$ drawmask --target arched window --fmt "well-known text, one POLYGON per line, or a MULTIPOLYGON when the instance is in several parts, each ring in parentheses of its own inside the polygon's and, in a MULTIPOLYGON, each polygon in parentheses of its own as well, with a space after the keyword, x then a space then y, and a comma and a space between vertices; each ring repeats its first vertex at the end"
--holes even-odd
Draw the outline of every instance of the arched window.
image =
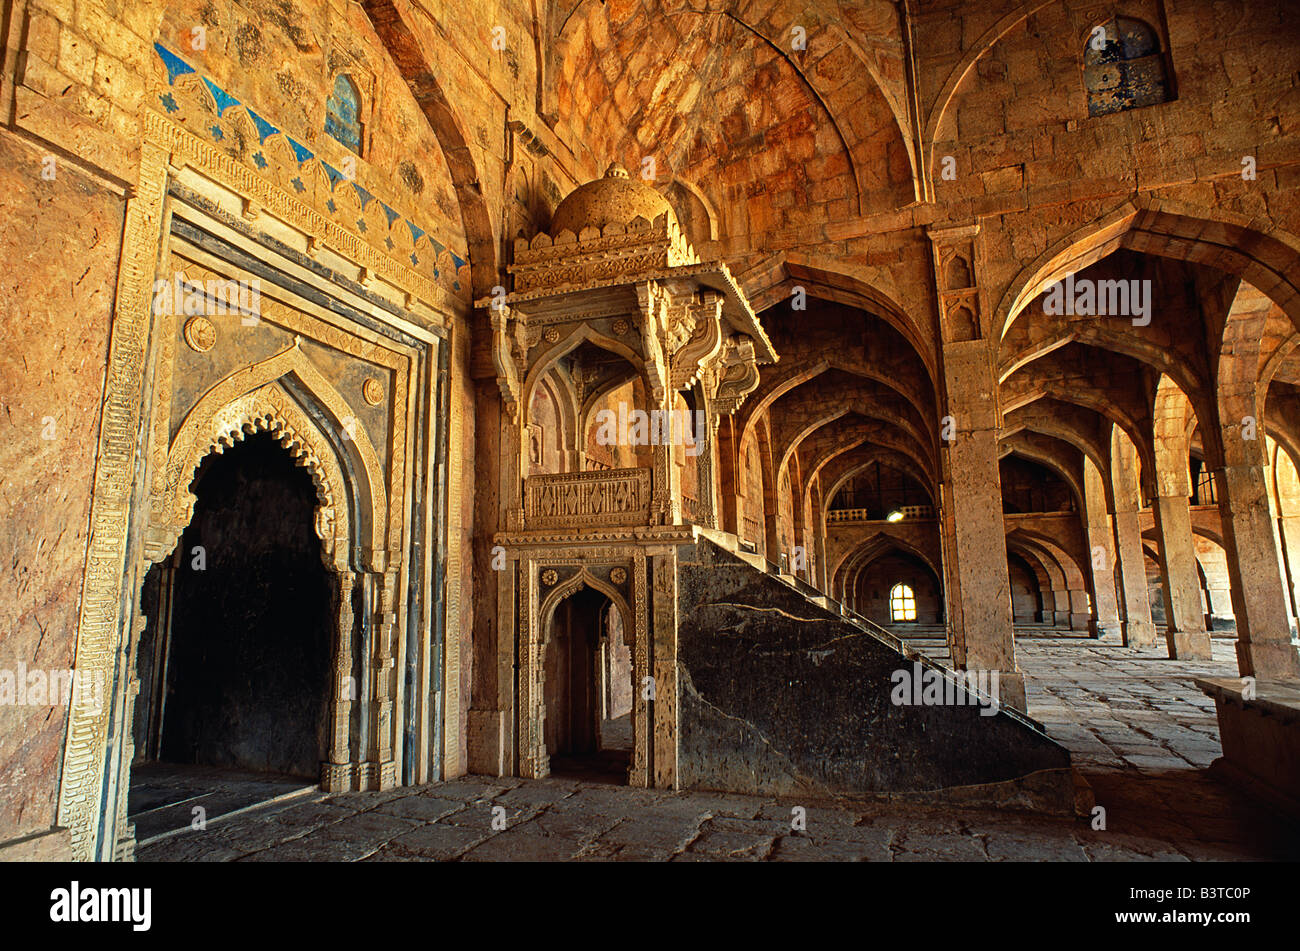
POLYGON ((361 145, 360 96, 356 86, 347 75, 341 74, 335 80, 333 92, 327 102, 327 112, 325 130, 329 135, 354 152, 360 155, 361 145))
POLYGON ((1208 466, 1200 459, 1193 456, 1190 460, 1190 466, 1192 487, 1191 504, 1196 505, 1216 504, 1218 502, 1216 485, 1213 474, 1208 466))
POLYGON ((1156 32, 1140 20, 1123 17, 1116 17, 1094 28, 1087 41, 1084 56, 1085 68, 1084 73, 1091 116, 1098 116, 1168 101, 1170 96, 1165 63, 1156 32))
POLYGON ((915 621, 917 617, 916 603, 913 589, 905 584, 899 583, 892 588, 890 594, 890 610, 892 622, 909 621, 915 621))

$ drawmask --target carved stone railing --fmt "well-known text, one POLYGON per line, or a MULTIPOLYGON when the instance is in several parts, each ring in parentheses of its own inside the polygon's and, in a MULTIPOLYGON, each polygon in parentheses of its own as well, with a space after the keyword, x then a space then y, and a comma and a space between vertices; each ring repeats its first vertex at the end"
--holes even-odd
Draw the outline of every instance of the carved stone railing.
POLYGON ((530 476, 525 481, 525 524, 527 528, 574 528, 645 525, 649 523, 651 496, 651 471, 645 467, 530 476))
POLYGON ((682 517, 688 521, 694 521, 698 518, 700 510, 700 504, 699 500, 683 493, 681 500, 682 517))
MULTIPOLYGON (((838 509, 827 512, 827 522, 849 522, 890 520, 886 519, 873 518, 868 509, 838 509)), ((894 521, 920 519, 928 519, 936 517, 934 506, 916 505, 914 506, 901 506, 894 510, 901 516, 894 521)))

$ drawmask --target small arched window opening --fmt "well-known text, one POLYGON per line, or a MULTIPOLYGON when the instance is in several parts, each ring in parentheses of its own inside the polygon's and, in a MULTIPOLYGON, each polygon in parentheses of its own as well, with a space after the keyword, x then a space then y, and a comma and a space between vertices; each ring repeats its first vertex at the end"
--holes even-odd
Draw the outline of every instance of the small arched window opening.
POLYGON ((910 621, 915 621, 917 617, 916 601, 913 589, 905 584, 899 583, 892 588, 890 594, 890 609, 891 621, 895 622, 910 621))
POLYGON ((1192 491, 1190 502, 1194 505, 1204 505, 1217 504, 1218 500, 1217 488, 1213 474, 1209 467, 1200 459, 1194 456, 1190 460, 1192 491))
POLYGON ((1166 64, 1156 32, 1140 20, 1123 17, 1115 17, 1094 28, 1087 41, 1084 56, 1085 68, 1084 73, 1090 116, 1100 116, 1171 100, 1170 86, 1166 73, 1166 64))
POLYGON ((361 154, 361 108, 360 95, 354 82, 346 74, 340 74, 335 80, 333 91, 327 102, 327 112, 325 130, 329 135, 357 154, 361 154))

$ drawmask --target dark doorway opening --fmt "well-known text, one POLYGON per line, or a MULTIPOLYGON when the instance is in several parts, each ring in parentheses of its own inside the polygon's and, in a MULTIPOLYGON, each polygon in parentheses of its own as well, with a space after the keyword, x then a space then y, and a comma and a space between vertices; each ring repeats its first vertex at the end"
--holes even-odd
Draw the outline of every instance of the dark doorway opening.
MULTIPOLYGON (((310 476, 270 434, 260 433, 202 461, 192 486, 198 504, 172 558, 149 571, 141 595, 147 621, 137 655, 141 690, 135 711, 136 766, 133 770, 130 808, 140 841, 155 823, 140 821, 181 801, 203 805, 205 795, 217 789, 230 809, 248 805, 230 801, 230 784, 221 782, 222 769, 247 780, 251 774, 314 784, 327 751, 333 633, 333 586, 313 527, 317 493, 310 476)), ((266 791, 255 782, 244 784, 251 796, 266 791)))
POLYGON ((620 613, 607 596, 585 587, 562 601, 555 610, 544 659, 546 691, 545 737, 552 774, 625 785, 632 751, 631 709, 632 705, 631 651, 625 640, 620 613))

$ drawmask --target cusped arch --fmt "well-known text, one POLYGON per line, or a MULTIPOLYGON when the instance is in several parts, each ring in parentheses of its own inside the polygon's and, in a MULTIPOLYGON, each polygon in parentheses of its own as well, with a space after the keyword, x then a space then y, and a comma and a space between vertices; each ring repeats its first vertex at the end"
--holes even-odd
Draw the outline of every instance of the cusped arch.
POLYGON ((552 345, 528 371, 522 387, 523 405, 526 411, 531 409, 532 401, 539 381, 563 359, 583 344, 589 342, 594 346, 625 359, 646 385, 648 390, 653 388, 647 377, 644 357, 628 345, 602 333, 589 323, 583 322, 573 326, 565 336, 552 345))
POLYGON ((573 576, 558 584, 543 598, 538 612, 539 624, 539 645, 544 649, 552 637, 554 615, 560 603, 588 586, 611 600, 621 615, 624 643, 632 647, 638 634, 633 614, 626 600, 612 584, 597 577, 584 566, 573 576))
POLYGON ((387 509, 382 467, 376 451, 348 403, 295 345, 265 361, 236 371, 210 388, 187 413, 169 447, 163 469, 161 494, 165 502, 156 522, 178 534, 190 520, 196 500, 190 490, 195 471, 205 456, 259 428, 282 433, 281 442, 326 485, 325 513, 318 513, 318 535, 322 532, 321 518, 334 514, 331 539, 321 538, 332 547, 334 561, 344 567, 348 556, 349 519, 340 518, 328 509, 345 503, 351 508, 348 484, 355 485, 357 540, 373 552, 383 551, 387 509), (334 442, 320 428, 320 418, 330 421, 342 436, 334 442), (285 387, 285 379, 296 380, 298 387, 285 387), (314 406, 301 405, 304 394, 314 406), (342 526, 344 543, 338 545, 342 526))

